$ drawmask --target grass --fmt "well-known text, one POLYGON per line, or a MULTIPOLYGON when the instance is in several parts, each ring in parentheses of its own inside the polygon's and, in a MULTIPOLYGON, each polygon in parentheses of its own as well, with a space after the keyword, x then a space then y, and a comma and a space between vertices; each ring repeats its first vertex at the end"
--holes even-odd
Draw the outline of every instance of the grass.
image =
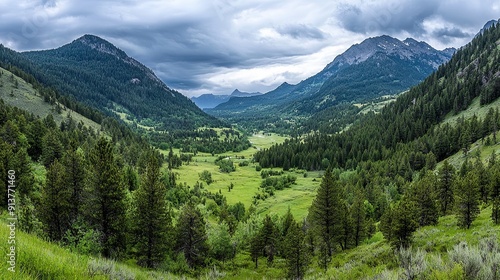
MULTIPOLYGON (((251 159, 254 153, 260 149, 268 148, 274 144, 284 142, 286 137, 275 134, 264 134, 260 133, 250 137, 249 139, 253 146, 244 151, 236 153, 226 153, 224 154, 232 159, 236 167, 236 171, 229 173, 223 173, 219 171, 219 167, 214 163, 218 155, 213 156, 206 153, 198 153, 189 165, 183 165, 178 169, 174 170, 179 174, 178 182, 185 183, 192 187, 199 179, 199 174, 205 170, 211 172, 214 182, 209 185, 204 184, 206 189, 214 193, 219 191, 226 197, 228 204, 232 205, 242 201, 247 210, 252 203, 254 195, 260 191, 260 185, 262 181, 260 175, 260 171, 256 171, 256 163, 251 163, 251 159), (239 166, 238 164, 245 161, 249 161, 249 166, 239 166), (228 188, 231 183, 235 186, 230 192, 228 188)), ((264 201, 259 201, 256 210, 258 214, 276 214, 283 215, 290 206, 293 215, 299 220, 305 217, 315 195, 320 182, 319 176, 321 177, 319 172, 309 172, 306 179, 303 175, 304 171, 295 171, 285 172, 284 175, 289 174, 294 174, 297 178, 296 184, 290 188, 275 192, 275 196, 269 198, 264 201)))
POLYGON ((44 101, 42 96, 34 89, 32 85, 27 83, 16 75, 12 80, 12 73, 1 67, 0 70, 3 73, 0 77, 0 98, 3 99, 6 104, 20 108, 34 114, 36 116, 43 118, 50 114, 53 116, 55 121, 59 124, 68 117, 69 114, 76 123, 83 122, 85 126, 93 128, 96 131, 100 131, 101 127, 100 125, 76 112, 64 107, 63 105, 60 105, 63 109, 60 114, 57 113, 54 106, 44 101))
POLYGON ((15 235, 16 245, 16 264, 14 273, 8 270, 7 254, 11 245, 7 243, 7 238, 11 232, 7 226, 6 215, 0 216, 0 241, 0 250, 3 256, 0 267, 0 279, 48 279, 46 280, 86 279, 182 279, 181 278, 166 272, 151 271, 133 265, 116 262, 98 257, 94 257, 79 255, 57 245, 17 230, 15 235))
POLYGON ((491 107, 494 109, 500 107, 500 98, 491 103, 486 105, 480 106, 480 97, 476 97, 471 104, 467 109, 462 111, 455 115, 451 112, 444 118, 443 124, 449 123, 450 124, 455 124, 458 119, 462 117, 468 119, 475 115, 480 119, 484 119, 491 107))

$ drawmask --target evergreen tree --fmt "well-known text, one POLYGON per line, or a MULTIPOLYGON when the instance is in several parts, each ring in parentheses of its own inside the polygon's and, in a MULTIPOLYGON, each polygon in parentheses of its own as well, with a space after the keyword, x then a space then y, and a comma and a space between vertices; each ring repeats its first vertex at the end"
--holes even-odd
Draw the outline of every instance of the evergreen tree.
POLYGON ((90 224, 101 233, 101 239, 102 253, 104 257, 116 257, 125 249, 125 236, 126 228, 124 228, 126 219, 125 190, 120 180, 119 168, 116 164, 113 149, 113 144, 104 138, 101 137, 89 153, 89 159, 90 173, 88 177, 87 189, 86 193, 87 197, 85 204, 85 213, 90 224))
POLYGON ((380 221, 379 228, 387 242, 391 242, 393 239, 393 229, 392 231, 394 216, 394 211, 391 206, 387 207, 383 215, 381 216, 380 221))
POLYGON ((71 223, 70 218, 71 206, 71 190, 67 188, 66 183, 64 180, 64 166, 56 160, 49 166, 47 173, 46 183, 43 189, 41 199, 41 209, 40 213, 42 221, 45 225, 47 234, 51 240, 58 241, 62 239, 67 229, 69 229, 71 223))
POLYGON ((412 184, 410 191, 410 198, 414 201, 417 206, 419 219, 418 220, 420 226, 434 225, 438 223, 439 212, 438 207, 436 204, 436 200, 434 187, 437 183, 436 177, 430 170, 422 174, 422 178, 412 184))
POLYGON ((69 149, 64 155, 61 162, 64 167, 64 172, 63 179, 67 187, 71 193, 70 203, 71 207, 70 216, 70 220, 74 223, 81 214, 83 199, 84 186, 85 178, 85 167, 83 154, 84 153, 80 150, 69 149))
POLYGON ((63 146, 59 137, 54 128, 53 130, 46 134, 42 139, 42 149, 41 160, 43 164, 47 167, 56 159, 60 159, 63 154, 63 146))
POLYGON ((351 207, 351 218, 353 225, 353 237, 355 246, 358 246, 363 239, 367 236, 367 231, 366 214, 364 202, 364 198, 361 192, 357 192, 353 203, 351 207))
POLYGON ((178 219, 176 231, 176 248, 179 253, 183 253, 187 262, 190 267, 195 267, 203 265, 209 249, 207 243, 206 225, 203 217, 200 211, 189 201, 183 208, 178 219))
POLYGON ((437 196, 439 203, 441 212, 444 216, 451 210, 454 202, 454 187, 455 173, 455 169, 446 159, 441 167, 438 171, 437 196))
POLYGON ((262 253, 263 256, 267 257, 268 263, 272 263, 276 254, 277 254, 279 243, 279 233, 277 228, 275 224, 269 215, 266 215, 263 222, 263 225, 259 233, 260 234, 261 246, 263 250, 262 253))
POLYGON ((284 254, 287 261, 288 275, 291 279, 302 279, 304 275, 309 264, 310 257, 305 242, 305 234, 298 223, 294 220, 292 220, 287 233, 284 240, 284 254))
POLYGON ((479 180, 475 172, 468 172, 464 177, 459 179, 457 183, 456 196, 455 195, 456 204, 457 225, 460 227, 469 229, 472 223, 478 215, 480 211, 479 206, 480 193, 479 190, 479 180))
POLYGON ((351 246, 354 228, 352 217, 350 211, 351 210, 347 202, 343 200, 342 202, 341 209, 341 235, 339 244, 342 250, 346 250, 347 249, 351 246))
POLYGON ((157 158, 154 153, 150 152, 148 158, 145 170, 142 176, 140 187, 134 194, 135 199, 134 203, 132 229, 133 242, 135 246, 139 264, 143 266, 152 268, 156 267, 164 261, 169 249, 170 241, 169 236, 172 236, 172 227, 170 214, 166 202, 166 188, 161 180, 160 165, 157 158))
POLYGON ((490 197, 492 201, 492 212, 491 217, 494 223, 496 224, 500 224, 500 164, 496 162, 491 169, 490 174, 490 197))
POLYGON ((342 222, 343 214, 341 213, 342 207, 342 200, 343 194, 340 183, 334 179, 331 169, 327 169, 324 175, 316 196, 309 211, 309 215, 311 224, 316 236, 318 237, 321 248, 321 259, 323 264, 327 263, 327 261, 332 255, 335 249, 335 244, 340 244, 342 237, 342 222))
POLYGON ((418 211, 417 206, 414 201, 411 200, 404 196, 397 204, 391 212, 387 214, 391 216, 383 219, 384 223, 382 232, 384 233, 384 237, 396 248, 403 247, 408 247, 411 243, 413 234, 419 226, 418 219, 418 211))

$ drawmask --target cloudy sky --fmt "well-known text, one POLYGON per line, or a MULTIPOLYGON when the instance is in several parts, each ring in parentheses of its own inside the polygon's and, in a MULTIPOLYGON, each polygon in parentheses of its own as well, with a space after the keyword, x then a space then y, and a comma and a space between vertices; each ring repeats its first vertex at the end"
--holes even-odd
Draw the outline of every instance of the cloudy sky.
POLYGON ((70 42, 84 34, 94 34, 106 39, 149 67, 169 86, 189 96, 199 95, 204 93, 227 94, 236 88, 251 92, 257 91, 266 92, 285 82, 296 83, 318 72, 327 64, 353 44, 361 42, 365 38, 386 34, 401 39, 410 37, 427 42, 436 48, 459 47, 467 43, 488 20, 500 18, 500 2, 496 0, 471 1, 467 0, 329 0, 139 0, 0 0, 0 43, 19 51, 55 48, 70 42))

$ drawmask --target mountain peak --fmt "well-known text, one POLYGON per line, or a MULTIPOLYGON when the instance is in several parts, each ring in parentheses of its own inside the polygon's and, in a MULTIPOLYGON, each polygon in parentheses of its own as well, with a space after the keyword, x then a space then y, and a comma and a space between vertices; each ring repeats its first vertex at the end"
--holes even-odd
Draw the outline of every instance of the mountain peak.
POLYGON ((110 54, 119 58, 123 59, 128 57, 125 52, 121 50, 109 42, 97 36, 89 34, 86 34, 72 42, 75 43, 77 42, 87 46, 100 52, 110 54))
POLYGON ((324 70, 332 69, 333 70, 346 66, 362 63, 377 53, 388 55, 396 55, 404 59, 413 59, 418 56, 424 55, 435 54, 443 55, 443 62, 447 60, 449 55, 450 50, 441 52, 435 49, 425 42, 420 42, 412 38, 408 38, 403 41, 400 40, 387 35, 381 35, 381 36, 369 38, 358 44, 353 45, 345 52, 334 59, 324 70))

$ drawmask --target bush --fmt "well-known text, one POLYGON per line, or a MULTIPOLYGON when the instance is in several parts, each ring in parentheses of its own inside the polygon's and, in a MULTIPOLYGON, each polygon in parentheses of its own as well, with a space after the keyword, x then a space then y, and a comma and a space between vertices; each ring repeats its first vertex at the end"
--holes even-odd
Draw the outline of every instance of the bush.
POLYGON ((427 269, 427 263, 425 259, 426 253, 418 248, 417 251, 413 252, 411 247, 408 248, 400 247, 400 249, 396 252, 400 265, 403 270, 404 279, 423 279, 427 269))
POLYGON ((202 171, 199 175, 200 180, 204 181, 209 185, 213 182, 212 175, 209 171, 206 170, 202 171))

